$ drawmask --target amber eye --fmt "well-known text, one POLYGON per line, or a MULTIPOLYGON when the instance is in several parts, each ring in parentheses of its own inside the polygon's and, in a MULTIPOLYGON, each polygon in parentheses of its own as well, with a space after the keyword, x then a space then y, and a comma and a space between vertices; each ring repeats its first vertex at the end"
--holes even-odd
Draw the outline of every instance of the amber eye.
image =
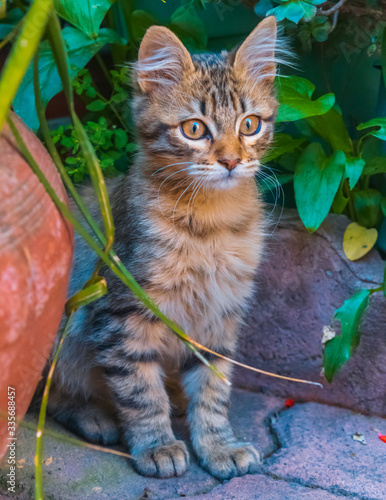
POLYGON ((207 128, 203 122, 195 119, 191 119, 186 121, 181 124, 181 129, 183 134, 188 138, 194 140, 198 140, 204 138, 207 133, 207 128))
POLYGON ((240 126, 240 132, 241 134, 249 136, 257 134, 260 131, 261 127, 261 120, 258 116, 254 115, 250 115, 243 119, 240 126))

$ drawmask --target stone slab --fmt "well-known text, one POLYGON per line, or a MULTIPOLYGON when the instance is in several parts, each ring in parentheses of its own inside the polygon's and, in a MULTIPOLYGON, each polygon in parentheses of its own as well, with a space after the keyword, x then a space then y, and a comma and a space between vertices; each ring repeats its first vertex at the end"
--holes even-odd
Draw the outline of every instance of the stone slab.
MULTIPOLYGON (((179 498, 184 496, 201 495, 208 492, 219 483, 219 482, 201 469, 191 453, 191 469, 182 477, 163 480, 143 477, 137 474, 127 459, 121 457, 72 445, 46 436, 45 447, 44 488, 47 500, 92 500, 108 498, 110 500, 126 500, 179 498)), ((265 457, 275 451, 276 446, 269 428, 266 424, 269 415, 278 411, 283 407, 283 400, 239 390, 235 390, 232 398, 231 417, 236 433, 241 440, 248 440, 254 443, 265 457)), ((34 471, 33 460, 35 448, 34 432, 21 427, 18 432, 17 456, 19 467, 17 471, 17 495, 6 496, 5 476, 8 468, 3 464, 0 469, 0 497, 22 500, 28 500, 34 497, 34 471)), ((176 436, 187 440, 188 434, 183 419, 178 419, 175 423, 176 436)), ((70 434, 55 422, 49 421, 47 428, 57 432, 70 434)))
POLYGON ((360 345, 356 353, 336 377, 332 384, 328 384, 321 375, 322 365, 322 347, 321 342, 323 326, 330 324, 335 310, 347 299, 361 288, 375 288, 383 279, 384 263, 375 249, 359 261, 351 262, 343 255, 342 242, 344 231, 349 221, 345 216, 330 215, 316 233, 309 235, 294 211, 286 210, 276 229, 268 239, 265 256, 256 279, 257 290, 241 333, 237 360, 264 370, 292 377, 317 381, 324 384, 324 389, 308 385, 292 383, 271 378, 239 368, 235 374, 235 383, 240 387, 304 401, 314 401, 346 407, 362 413, 386 416, 386 301, 381 294, 375 294, 371 297, 369 309, 364 319, 360 345))
POLYGON ((290 409, 282 412, 272 425, 281 447, 277 452, 265 461, 264 472, 275 477, 310 487, 318 487, 334 494, 369 500, 384 500, 386 496, 386 444, 378 438, 378 433, 386 434, 386 419, 363 416, 344 409, 313 403, 296 405, 290 409), (366 444, 354 440, 353 436, 358 433, 364 436, 366 444))
POLYGON ((258 474, 233 479, 225 484, 219 485, 212 489, 210 493, 191 497, 185 497, 189 500, 340 500, 347 499, 347 496, 337 495, 321 490, 313 488, 308 488, 295 483, 291 483, 258 474))

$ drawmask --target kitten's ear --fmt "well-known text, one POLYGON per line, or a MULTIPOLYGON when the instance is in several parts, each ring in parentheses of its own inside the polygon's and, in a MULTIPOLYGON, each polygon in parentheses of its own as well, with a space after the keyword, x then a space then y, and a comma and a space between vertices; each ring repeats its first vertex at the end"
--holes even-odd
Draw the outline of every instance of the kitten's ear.
POLYGON ((272 82, 276 75, 276 66, 275 51, 277 32, 276 18, 273 15, 262 20, 243 43, 237 51, 234 61, 234 67, 237 71, 246 72, 249 77, 256 81, 263 79, 267 79, 272 82))
POLYGON ((155 90, 159 88, 178 83, 186 71, 194 71, 193 63, 190 54, 175 34, 165 27, 157 26, 152 26, 147 31, 141 43, 138 56, 138 61, 135 66, 137 74, 138 84, 143 92, 147 92, 155 90))

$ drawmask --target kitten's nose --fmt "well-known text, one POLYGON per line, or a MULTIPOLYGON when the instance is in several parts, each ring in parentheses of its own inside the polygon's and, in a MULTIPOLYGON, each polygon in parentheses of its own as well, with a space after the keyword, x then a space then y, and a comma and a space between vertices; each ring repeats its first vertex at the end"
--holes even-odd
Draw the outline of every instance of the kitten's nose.
POLYGON ((231 171, 240 163, 241 159, 239 158, 231 159, 219 159, 218 162, 227 168, 228 171, 231 171))

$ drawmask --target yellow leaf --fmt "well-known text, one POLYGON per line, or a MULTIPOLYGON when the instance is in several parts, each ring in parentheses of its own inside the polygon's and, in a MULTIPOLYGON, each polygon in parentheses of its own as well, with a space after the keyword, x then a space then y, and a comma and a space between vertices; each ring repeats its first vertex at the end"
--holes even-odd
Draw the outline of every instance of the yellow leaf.
POLYGON ((374 228, 368 229, 359 225, 358 223, 354 222, 347 226, 343 239, 343 249, 346 256, 350 261, 358 260, 369 252, 375 244, 378 236, 378 231, 374 228))

